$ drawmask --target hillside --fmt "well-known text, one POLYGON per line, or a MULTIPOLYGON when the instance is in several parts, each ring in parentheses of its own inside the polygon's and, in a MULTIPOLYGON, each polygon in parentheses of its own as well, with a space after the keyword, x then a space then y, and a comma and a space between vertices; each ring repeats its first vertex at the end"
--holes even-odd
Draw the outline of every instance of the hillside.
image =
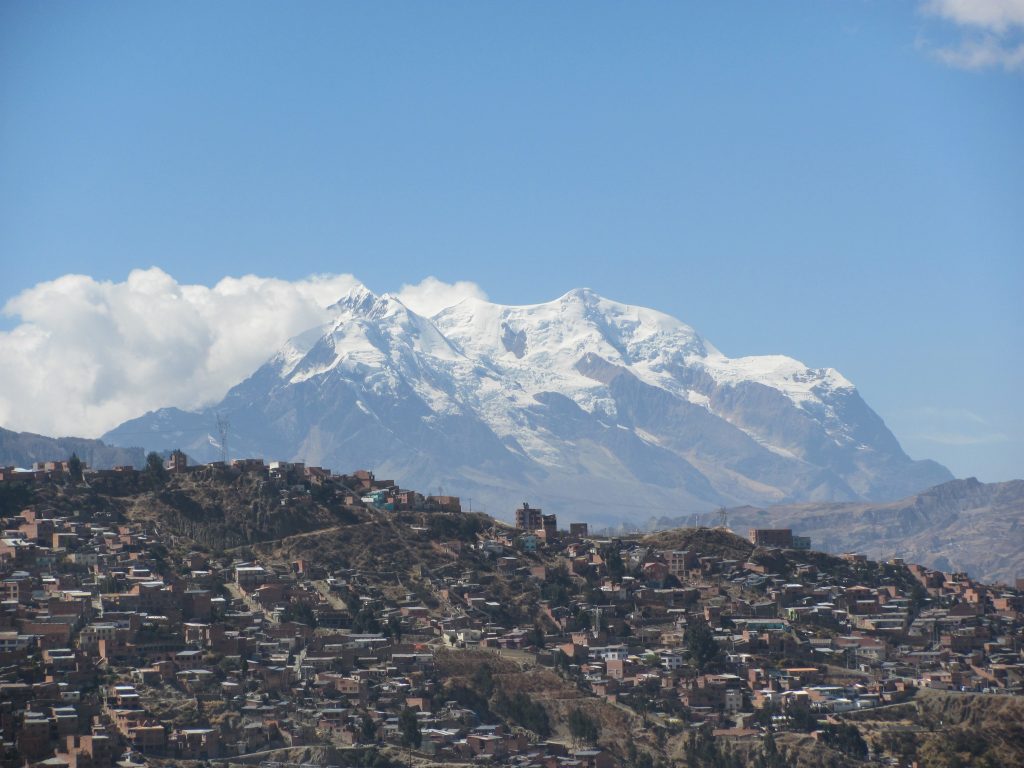
MULTIPOLYGON (((177 681, 141 683, 144 709, 174 736, 158 765, 175 765, 191 753, 181 740, 211 725, 223 733, 230 763, 288 758, 301 746, 310 758, 335 764, 458 765, 473 763, 475 745, 500 743, 510 756, 577 754, 556 765, 579 765, 601 753, 605 765, 627 768, 860 765, 869 746, 902 764, 954 754, 1012 765, 1024 752, 1016 719, 1021 699, 987 692, 1021 692, 1024 666, 1016 643, 1023 615, 1021 595, 894 564, 846 559, 819 552, 759 548, 725 529, 689 528, 609 539, 556 536, 533 552, 521 533, 483 514, 430 511, 423 496, 417 508, 391 510, 362 500, 355 487, 373 477, 246 465, 96 474, 79 483, 65 476, 0 485, 6 526, 39 535, 39 516, 60 532, 74 557, 96 554, 104 604, 154 611, 122 652, 144 654, 208 627, 218 629, 177 681), (392 728, 412 707, 422 725, 423 748, 392 728), (778 717, 783 695, 810 696, 813 706, 778 717), (203 692, 199 675, 210 675, 246 696, 203 692), (263 711, 275 713, 267 733, 252 730, 263 711), (955 680, 955 695, 920 689, 955 680), (224 603, 199 615, 201 594, 224 603)), ((75 585, 96 588, 91 571, 75 562, 64 566, 75 585)), ((111 672, 125 681, 143 659, 123 655, 111 672)), ((48 570, 23 554, 28 577, 42 582, 48 570)), ((26 610, 43 615, 53 604, 33 599, 26 610)), ((44 668, 26 655, 19 675, 44 668)), ((84 688, 94 702, 96 682, 84 688)))
POLYGON ((881 710, 852 714, 848 716, 862 731, 869 742, 879 748, 893 753, 906 760, 915 755, 928 768, 958 768, 962 766, 1008 766, 1024 764, 1024 701, 1019 697, 952 694, 935 691, 923 691, 914 701, 881 710))

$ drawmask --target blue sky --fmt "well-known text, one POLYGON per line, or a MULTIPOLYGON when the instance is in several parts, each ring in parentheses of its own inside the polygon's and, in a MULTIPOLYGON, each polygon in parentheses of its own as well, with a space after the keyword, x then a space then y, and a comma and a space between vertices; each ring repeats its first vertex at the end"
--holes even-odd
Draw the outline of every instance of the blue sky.
MULTIPOLYGON (((942 460, 958 475, 1000 480, 1024 476, 1024 308, 1024 43, 1024 10, 1018 0, 879 2, 842 3, 172 3, 0 3, 0 303, 71 272, 121 282, 133 268, 159 267, 181 284, 213 285, 225 276, 259 275, 293 281, 315 273, 351 273, 379 292, 429 277, 475 282, 493 300, 510 304, 544 301, 584 284, 618 300, 655 307, 686 320, 728 355, 782 353, 842 371, 884 418, 913 457, 942 460)), ((28 321, 27 313, 10 304, 0 328, 11 334, 28 321)))

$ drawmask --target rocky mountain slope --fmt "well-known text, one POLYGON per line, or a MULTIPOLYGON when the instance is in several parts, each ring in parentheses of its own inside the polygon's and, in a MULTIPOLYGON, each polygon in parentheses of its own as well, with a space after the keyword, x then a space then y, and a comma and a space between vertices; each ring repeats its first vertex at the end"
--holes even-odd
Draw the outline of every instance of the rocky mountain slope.
POLYGON ((74 452, 89 466, 100 470, 120 465, 141 466, 144 462, 144 455, 141 448, 111 446, 99 440, 73 437, 53 438, 26 432, 20 433, 0 428, 0 466, 31 467, 34 462, 67 459, 74 452))
MULTIPOLYGON (((970 478, 945 483, 897 501, 885 503, 816 503, 772 506, 766 509, 746 507, 729 510, 729 525, 738 532, 745 533, 750 528, 792 527, 797 534, 810 536, 815 548, 834 552, 859 551, 879 560, 895 556, 945 571, 964 571, 983 581, 1010 583, 1024 574, 1024 480, 986 484, 970 478)), ((692 518, 660 519, 654 524, 660 528, 692 523, 692 518)))
POLYGON ((833 369, 811 369, 786 356, 727 358, 687 325, 661 312, 607 300, 588 290, 575 290, 550 303, 508 307, 470 298, 428 319, 410 310, 392 295, 377 296, 360 287, 333 305, 333 321, 293 339, 217 405, 197 413, 167 408, 128 422, 103 437, 116 444, 144 444, 147 449, 181 448, 198 460, 214 460, 220 453, 216 414, 228 418, 230 455, 299 460, 326 466, 370 466, 381 476, 400 476, 416 488, 451 488, 490 512, 507 518, 520 498, 578 519, 610 523, 648 517, 652 509, 668 512, 704 511, 719 505, 846 500, 883 500, 902 496, 952 478, 946 469, 931 461, 912 461, 851 383, 833 369))

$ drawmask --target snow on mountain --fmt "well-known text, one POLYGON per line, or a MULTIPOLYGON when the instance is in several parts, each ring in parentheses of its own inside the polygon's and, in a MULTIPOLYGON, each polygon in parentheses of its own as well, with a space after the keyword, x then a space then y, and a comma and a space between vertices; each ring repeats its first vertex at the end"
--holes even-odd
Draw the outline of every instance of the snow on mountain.
POLYGON ((229 416, 231 454, 302 460, 343 470, 366 465, 424 491, 444 486, 496 514, 509 514, 521 497, 579 519, 614 522, 673 512, 702 511, 717 505, 822 500, 871 500, 895 498, 951 478, 947 470, 932 462, 913 462, 850 382, 833 369, 812 369, 781 355, 728 358, 687 325, 664 313, 611 301, 587 289, 574 290, 551 302, 525 306, 504 306, 470 298, 429 318, 414 313, 392 295, 377 296, 359 285, 331 307, 332 321, 295 337, 213 408, 192 415, 169 408, 126 423, 103 438, 112 442, 153 435, 146 448, 182 447, 199 459, 213 458, 209 437, 214 411, 229 416))

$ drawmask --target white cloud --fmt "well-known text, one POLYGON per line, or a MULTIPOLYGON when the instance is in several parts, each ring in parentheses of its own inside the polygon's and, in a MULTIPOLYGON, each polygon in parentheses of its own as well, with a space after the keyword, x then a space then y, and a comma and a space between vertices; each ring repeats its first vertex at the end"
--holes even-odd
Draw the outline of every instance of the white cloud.
POLYGON ((964 41, 955 47, 937 48, 932 52, 934 56, 947 65, 962 69, 977 70, 992 68, 1001 68, 1007 71, 1014 71, 1024 68, 1024 43, 1008 46, 991 36, 986 36, 982 38, 964 41))
POLYGON ((464 281, 459 281, 453 284, 446 283, 432 276, 428 276, 416 285, 403 284, 396 297, 404 304, 418 314, 430 317, 445 309, 467 298, 487 299, 486 293, 475 283, 464 281))
POLYGON ((976 27, 1001 33, 1014 26, 1024 26, 1024 0, 930 0, 922 5, 926 13, 942 17, 959 25, 976 27))
POLYGON ((132 271, 124 282, 98 281, 86 275, 69 275, 31 287, 6 303, 4 313, 21 321, 12 331, 0 333, 0 426, 49 434, 94 436, 148 410, 171 405, 191 409, 220 399, 228 388, 249 375, 288 338, 328 320, 325 308, 359 283, 350 275, 316 275, 295 282, 254 276, 224 278, 214 286, 183 285, 158 268, 132 271))
POLYGON ((1024 28, 1024 0, 929 0, 920 6, 926 14, 939 17, 967 30, 964 36, 952 45, 936 46, 924 45, 932 56, 950 66, 975 71, 994 68, 1000 68, 1008 72, 1024 70, 1024 40, 1021 35, 1024 28))

